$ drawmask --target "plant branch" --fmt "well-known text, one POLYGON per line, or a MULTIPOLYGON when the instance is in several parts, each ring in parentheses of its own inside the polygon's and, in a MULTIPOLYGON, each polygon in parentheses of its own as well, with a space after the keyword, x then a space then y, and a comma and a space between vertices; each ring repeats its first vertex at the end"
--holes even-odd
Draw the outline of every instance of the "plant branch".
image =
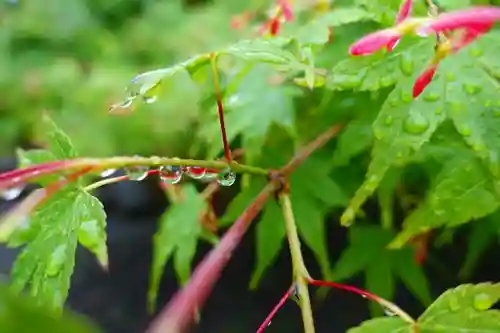
POLYGON ((0 189, 3 189, 19 185, 38 178, 45 175, 64 171, 79 170, 85 168, 91 168, 93 172, 101 172, 107 169, 113 169, 132 166, 146 166, 154 168, 167 165, 174 166, 193 166, 202 167, 210 169, 224 170, 230 167, 235 173, 246 173, 256 175, 266 176, 270 173, 265 169, 246 165, 235 162, 228 163, 225 161, 213 161, 171 158, 154 156, 152 157, 127 157, 95 158, 82 158, 44 163, 18 169, 0 174, 0 189))
POLYGON ((293 277, 298 289, 299 303, 301 310, 305 333, 314 333, 315 330, 310 298, 308 287, 309 275, 305 266, 301 250, 301 244, 298 236, 290 197, 286 190, 279 194, 279 196, 286 227, 286 231, 290 249, 293 268, 293 277))
POLYGON ((224 115, 222 100, 222 96, 219 84, 219 79, 217 67, 217 53, 213 53, 211 56, 211 65, 213 81, 217 105, 220 127, 225 158, 228 163, 231 163, 232 159, 225 126, 224 115))
POLYGON ((316 286, 328 287, 333 288, 344 290, 360 295, 365 298, 369 299, 378 303, 383 307, 392 313, 398 316, 403 320, 411 324, 415 324, 415 320, 407 313, 395 304, 376 295, 364 290, 351 286, 339 283, 319 280, 309 279, 309 284, 316 286))
POLYGON ((288 175, 295 169, 316 150, 334 137, 337 136, 343 127, 344 126, 340 124, 336 124, 318 136, 315 140, 311 142, 307 145, 283 167, 280 169, 280 173, 284 176, 288 175))
POLYGON ((256 333, 262 333, 271 323, 271 321, 276 314, 283 306, 289 298, 290 296, 294 291, 294 285, 292 285, 286 292, 282 297, 278 303, 272 310, 268 315, 264 321, 259 327, 256 333))

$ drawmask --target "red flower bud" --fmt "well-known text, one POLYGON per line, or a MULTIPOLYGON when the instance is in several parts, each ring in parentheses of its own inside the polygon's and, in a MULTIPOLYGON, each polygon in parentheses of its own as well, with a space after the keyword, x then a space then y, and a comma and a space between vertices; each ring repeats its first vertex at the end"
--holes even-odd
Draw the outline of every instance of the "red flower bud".
POLYGON ((350 54, 355 56, 362 55, 367 55, 375 52, 383 48, 395 43, 394 41, 400 39, 400 33, 396 30, 392 28, 381 30, 365 36, 350 46, 349 51, 350 54))
POLYGON ((436 65, 432 65, 423 72, 417 79, 414 84, 413 91, 413 96, 414 98, 418 97, 431 82, 435 74, 438 67, 437 63, 436 65))

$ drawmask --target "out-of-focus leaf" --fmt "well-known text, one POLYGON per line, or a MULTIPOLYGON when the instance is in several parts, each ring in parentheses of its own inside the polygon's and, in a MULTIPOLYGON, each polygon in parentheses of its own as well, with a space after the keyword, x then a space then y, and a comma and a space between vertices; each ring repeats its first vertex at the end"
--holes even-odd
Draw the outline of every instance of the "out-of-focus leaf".
POLYGON ((191 263, 196 252, 198 241, 202 235, 202 228, 200 222, 200 216, 206 209, 206 202, 191 183, 181 187, 181 191, 179 195, 180 201, 174 202, 161 218, 160 228, 154 237, 153 244, 153 260, 148 297, 149 306, 153 308, 155 303, 160 282, 164 268, 169 259, 173 257, 174 264, 179 280, 182 284, 186 283, 189 278, 191 267, 191 263))

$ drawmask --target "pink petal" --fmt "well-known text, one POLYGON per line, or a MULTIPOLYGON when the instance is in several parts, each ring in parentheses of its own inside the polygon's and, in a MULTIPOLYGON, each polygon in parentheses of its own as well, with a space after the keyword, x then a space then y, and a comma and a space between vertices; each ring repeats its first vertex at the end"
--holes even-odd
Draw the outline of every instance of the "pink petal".
POLYGON ((414 84, 413 91, 413 96, 414 98, 418 97, 431 82, 435 74, 438 67, 438 65, 432 65, 423 72, 417 79, 414 84))
POLYGON ((494 24, 493 23, 489 23, 482 26, 477 26, 473 28, 466 29, 463 33, 460 40, 454 45, 453 46, 453 52, 457 52, 460 49, 468 45, 484 34, 488 32, 492 29, 494 24))
POLYGON ((453 30, 462 28, 477 29, 478 27, 482 27, 488 24, 493 24, 500 19, 500 7, 486 6, 479 7, 475 7, 463 10, 456 11, 439 15, 436 19, 430 22, 420 29, 420 32, 424 34, 429 34, 433 32, 441 32, 447 30, 453 30))
POLYGON ((400 38, 400 33, 394 29, 390 28, 388 29, 380 30, 376 32, 366 35, 350 46, 349 51, 350 54, 355 56, 362 55, 367 55, 375 52, 394 43, 394 40, 400 38))
POLYGON ((285 20, 285 21, 290 22, 294 20, 294 16, 290 2, 286 0, 282 0, 280 5, 281 7, 282 13, 285 20))
POLYGON ((397 38, 392 39, 389 43, 388 43, 386 48, 388 52, 389 52, 393 51, 395 47, 399 44, 400 40, 399 36, 398 38, 397 38))
POLYGON ((403 3, 402 3, 397 16, 396 20, 396 24, 398 24, 405 20, 408 16, 410 16, 412 11, 413 5, 413 0, 403 0, 403 3))

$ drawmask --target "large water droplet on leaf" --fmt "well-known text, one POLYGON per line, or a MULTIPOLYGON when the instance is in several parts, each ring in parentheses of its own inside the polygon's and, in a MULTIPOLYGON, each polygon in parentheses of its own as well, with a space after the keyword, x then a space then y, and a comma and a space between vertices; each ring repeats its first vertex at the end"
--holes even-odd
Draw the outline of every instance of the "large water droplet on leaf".
POLYGON ((456 297, 450 297, 448 305, 450 309, 452 312, 456 312, 456 311, 460 310, 460 306, 459 301, 456 297))
POLYGON ((335 81, 339 87, 346 90, 353 89, 357 88, 361 86, 362 82, 361 78, 356 76, 349 76, 345 75, 347 76, 342 76, 338 77, 335 81))
POLYGON ((414 64, 411 58, 408 54, 404 53, 403 53, 400 58, 400 66, 401 70, 404 75, 408 76, 412 75, 412 74, 414 70, 414 64))
POLYGON ((485 293, 480 293, 475 296, 473 301, 473 305, 476 310, 483 311, 488 310, 495 303, 495 299, 494 299, 487 294, 485 293))
POLYGON ((401 90, 401 97, 402 101, 406 102, 407 103, 411 102, 413 99, 410 93, 404 90, 401 90))
POLYGON ((185 174, 194 179, 201 179, 205 177, 206 173, 206 168, 194 166, 187 168, 186 172, 187 173, 185 174))
POLYGON ((100 233, 99 225, 97 220, 90 220, 82 223, 79 230, 78 235, 79 242, 86 247, 90 249, 94 249, 95 247, 99 245, 100 233))
POLYGON ((443 108, 441 107, 437 107, 435 110, 435 114, 438 115, 442 114, 443 112, 443 108))
POLYGON ((49 276, 54 276, 58 274, 61 270, 67 258, 67 245, 65 244, 61 244, 54 250, 50 256, 50 258, 46 268, 46 274, 49 276))
POLYGON ((149 167, 143 166, 132 166, 124 168, 125 172, 129 178, 130 180, 137 181, 141 181, 145 179, 148 175, 149 169, 149 167))
POLYGON ((21 186, 17 187, 13 187, 5 189, 0 191, 0 196, 3 200, 10 201, 15 199, 19 197, 22 192, 24 188, 24 186, 21 186))
POLYGON ((445 76, 447 81, 450 82, 452 82, 456 80, 456 76, 452 73, 451 72, 447 72, 445 76))
POLYGON ((417 135, 425 133, 428 129, 430 125, 428 120, 423 116, 419 113, 412 113, 404 122, 404 129, 407 133, 417 135))
POLYGON ((432 102, 438 101, 440 99, 440 95, 435 93, 427 93, 429 94, 424 94, 423 98, 425 101, 432 102))
POLYGON ((149 104, 153 104, 157 100, 157 96, 144 96, 143 99, 145 103, 149 104))
POLYGON ((480 85, 464 84, 463 87, 466 93, 471 94, 469 95, 474 95, 479 93, 482 89, 482 88, 480 85))
POLYGON ((160 180, 165 183, 175 185, 173 184, 178 184, 182 179, 183 172, 182 167, 178 166, 174 166, 166 165, 168 166, 163 166, 159 168, 160 174, 160 180))
POLYGON ((222 186, 230 186, 234 184, 236 180, 236 172, 235 174, 232 170, 228 170, 230 171, 220 173, 217 178, 217 182, 222 186))
POLYGON ((395 98, 392 98, 391 100, 390 98, 388 102, 391 107, 395 107, 398 106, 399 102, 399 100, 395 98))
POLYGON ((384 121, 385 125, 389 125, 393 124, 393 117, 389 115, 389 116, 386 117, 384 121))
POLYGON ((384 314, 387 316, 391 316, 390 317, 397 315, 394 312, 389 309, 385 307, 382 309, 384 310, 384 314))
POLYGON ((483 51, 479 48, 475 47, 477 48, 473 48, 470 50, 470 54, 473 56, 474 56, 478 57, 483 55, 483 51))
POLYGON ((472 131, 470 127, 468 126, 463 126, 459 128, 459 133, 463 136, 470 136, 472 133, 472 131))

